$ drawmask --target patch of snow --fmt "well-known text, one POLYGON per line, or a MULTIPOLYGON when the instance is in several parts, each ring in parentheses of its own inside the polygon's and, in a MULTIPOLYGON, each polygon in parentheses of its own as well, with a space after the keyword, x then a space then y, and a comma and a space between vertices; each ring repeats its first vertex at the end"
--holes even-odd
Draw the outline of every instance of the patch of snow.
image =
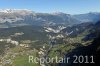
POLYGON ((69 32, 70 33, 66 32, 66 35, 69 35, 73 33, 73 31, 69 32))

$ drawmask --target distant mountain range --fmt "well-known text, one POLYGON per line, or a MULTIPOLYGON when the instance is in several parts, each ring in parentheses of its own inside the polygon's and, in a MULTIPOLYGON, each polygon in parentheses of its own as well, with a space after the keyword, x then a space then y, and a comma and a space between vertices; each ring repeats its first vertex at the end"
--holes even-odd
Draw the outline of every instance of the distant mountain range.
POLYGON ((100 20, 100 12, 89 12, 91 13, 82 14, 74 15, 74 16, 76 19, 81 21, 82 22, 96 22, 100 20))
POLYGON ((51 26, 60 25, 67 26, 75 24, 79 24, 85 22, 94 22, 99 21, 99 19, 100 13, 90 13, 84 14, 72 15, 60 12, 54 13, 37 13, 30 10, 24 9, 23 10, 17 9, 0 9, 0 28, 3 28, 14 27, 28 25, 43 26, 51 26))

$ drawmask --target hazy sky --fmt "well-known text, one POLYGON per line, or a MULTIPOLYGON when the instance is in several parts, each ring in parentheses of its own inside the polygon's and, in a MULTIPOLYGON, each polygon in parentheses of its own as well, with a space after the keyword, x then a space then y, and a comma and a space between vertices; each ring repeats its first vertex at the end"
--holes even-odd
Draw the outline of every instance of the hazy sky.
POLYGON ((100 0, 0 0, 0 9, 4 9, 8 8, 9 10, 9 8, 18 9, 28 9, 38 12, 63 12, 71 14, 83 13, 92 12, 96 12, 96 11, 100 12, 100 0))

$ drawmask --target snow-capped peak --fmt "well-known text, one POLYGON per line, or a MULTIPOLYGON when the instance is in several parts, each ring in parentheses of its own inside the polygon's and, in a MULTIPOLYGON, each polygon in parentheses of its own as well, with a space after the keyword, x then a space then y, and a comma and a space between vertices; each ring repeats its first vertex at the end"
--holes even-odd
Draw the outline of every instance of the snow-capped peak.
POLYGON ((24 11, 24 12, 28 12, 32 13, 32 11, 27 9, 0 9, 0 12, 7 13, 11 13, 24 11))

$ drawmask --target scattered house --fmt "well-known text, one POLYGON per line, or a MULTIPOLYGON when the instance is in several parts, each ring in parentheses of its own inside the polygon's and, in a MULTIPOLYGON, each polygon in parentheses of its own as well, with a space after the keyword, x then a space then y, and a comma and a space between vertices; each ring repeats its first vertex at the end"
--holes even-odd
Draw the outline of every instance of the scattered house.
POLYGON ((43 46, 43 49, 45 49, 45 46, 43 46))
POLYGON ((30 47, 29 44, 20 44, 20 47, 25 47, 26 48, 30 47))
POLYGON ((22 32, 20 33, 16 33, 13 35, 17 36, 25 34, 22 32))
POLYGON ((31 40, 24 40, 22 41, 21 42, 21 43, 26 44, 28 44, 32 42, 31 40))
POLYGON ((39 51, 38 53, 39 55, 43 55, 46 54, 42 51, 39 51))

